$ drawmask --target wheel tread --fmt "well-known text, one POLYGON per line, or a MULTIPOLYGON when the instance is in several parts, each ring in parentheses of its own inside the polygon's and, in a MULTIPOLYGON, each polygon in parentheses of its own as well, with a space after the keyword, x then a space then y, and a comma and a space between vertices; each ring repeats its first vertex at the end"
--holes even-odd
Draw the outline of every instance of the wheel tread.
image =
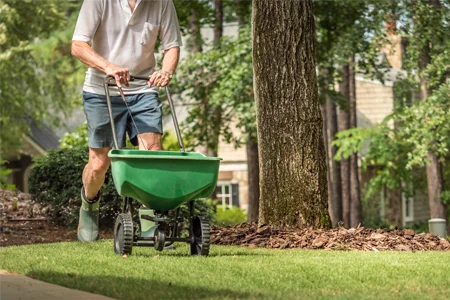
POLYGON ((210 248, 210 228, 209 221, 207 218, 203 217, 198 217, 196 218, 200 221, 201 243, 201 248, 200 253, 197 252, 196 247, 196 246, 191 247, 191 254, 194 255, 208 256, 210 248))
MULTIPOLYGON (((121 223, 123 227, 123 245, 122 249, 116 249, 116 246, 115 249, 116 253, 119 254, 130 254, 132 253, 132 249, 134 238, 134 230, 133 221, 131 215, 122 213, 117 217, 116 222, 115 230, 117 230, 118 224, 121 223)), ((115 239, 116 237, 116 231, 115 233, 115 239)))

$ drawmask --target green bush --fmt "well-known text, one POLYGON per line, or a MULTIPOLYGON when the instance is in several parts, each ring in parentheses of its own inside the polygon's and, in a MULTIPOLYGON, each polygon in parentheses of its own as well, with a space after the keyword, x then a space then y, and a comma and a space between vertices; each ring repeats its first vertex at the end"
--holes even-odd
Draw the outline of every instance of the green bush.
MULTIPOLYGON (((38 202, 52 205, 52 213, 53 221, 59 224, 73 227, 77 225, 79 209, 81 202, 80 193, 82 185, 82 171, 88 160, 88 149, 83 147, 74 147, 70 149, 49 151, 46 156, 38 158, 34 167, 30 175, 30 191, 35 197, 38 202)), ((102 188, 101 206, 100 213, 101 223, 107 225, 111 225, 120 207, 122 199, 116 192, 113 182, 110 170, 107 173, 105 183, 102 188)))
POLYGON ((217 206, 217 207, 215 216, 213 220, 214 224, 220 226, 230 226, 239 224, 243 223, 247 221, 247 218, 246 213, 239 208, 234 206, 230 209, 228 208, 224 209, 222 205, 217 206))

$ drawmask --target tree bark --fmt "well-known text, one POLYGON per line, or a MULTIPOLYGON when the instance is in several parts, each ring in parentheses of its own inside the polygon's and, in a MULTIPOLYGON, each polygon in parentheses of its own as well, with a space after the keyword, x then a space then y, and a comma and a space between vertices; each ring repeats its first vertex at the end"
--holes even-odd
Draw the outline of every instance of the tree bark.
POLYGON ((293 1, 253 0, 253 35, 254 83, 257 112, 257 121, 260 163, 260 210, 259 223, 281 226, 318 227, 328 227, 332 224, 328 213, 327 190, 326 157, 322 130, 323 122, 320 110, 315 64, 315 33, 312 9, 312 0, 293 1))
POLYGON ((191 52, 198 53, 202 52, 202 48, 203 42, 201 35, 200 19, 197 10, 193 8, 191 11, 190 25, 190 29, 191 39, 189 43, 191 48, 191 52))
POLYGON ((427 158, 429 162, 426 167, 427 172, 428 194, 430 210, 430 214, 431 218, 441 218, 446 220, 448 219, 447 212, 447 208, 445 204, 441 201, 439 197, 443 190, 443 178, 442 167, 438 160, 437 156, 432 153, 428 153, 427 158))
POLYGON ((327 128, 327 118, 326 103, 325 103, 321 105, 321 111, 322 117, 324 121, 323 123, 324 141, 326 157, 327 172, 328 192, 328 212, 330 216, 333 228, 335 225, 335 221, 333 218, 333 207, 332 203, 333 201, 332 196, 333 198, 333 193, 331 175, 331 162, 329 156, 330 151, 329 149, 330 145, 328 141, 327 128))
MULTIPOLYGON (((363 222, 360 189, 359 170, 358 161, 358 157, 357 153, 352 153, 350 160, 350 204, 350 227, 356 227, 363 222)), ((350 128, 357 128, 357 118, 356 95, 356 78, 355 57, 351 55, 349 63, 350 67, 349 69, 350 73, 349 77, 350 79, 350 99, 350 128)))
MULTIPOLYGON (((200 19, 198 11, 194 5, 191 9, 190 25, 189 29, 190 33, 190 37, 188 41, 188 47, 192 53, 201 53, 203 50, 203 42, 202 38, 201 33, 200 19)), ((208 147, 205 145, 203 145, 198 147, 197 151, 205 155, 208 155, 208 147)), ((207 110, 207 100, 202 99, 201 104, 205 113, 207 110)), ((205 122, 202 120, 207 120, 204 118, 199 122, 205 122)), ((211 198, 215 198, 214 194, 211 198)), ((199 69, 199 73, 201 73, 199 69)))
POLYGON ((248 175, 248 207, 247 222, 258 222, 259 212, 260 189, 259 184, 260 177, 259 174, 259 165, 258 146, 257 142, 256 137, 250 136, 246 144, 247 155, 248 175))
POLYGON ((216 45, 220 45, 220 39, 222 38, 223 34, 223 1, 221 0, 214 0, 215 17, 214 38, 214 42, 216 45))
POLYGON ((338 131, 337 128, 337 108, 335 103, 328 94, 326 97, 326 129, 328 158, 329 172, 329 185, 331 188, 331 197, 329 196, 330 201, 329 208, 331 218, 333 226, 337 226, 339 221, 343 221, 342 192, 341 167, 340 162, 335 160, 334 158, 337 152, 337 147, 332 145, 338 131))
POLYGON ((402 193, 400 189, 391 190, 386 187, 384 188, 385 198, 385 218, 389 225, 396 227, 400 227, 403 225, 402 220, 402 193))
MULTIPOLYGON (((343 80, 339 88, 341 93, 346 100, 349 100, 345 104, 340 106, 339 113, 339 131, 349 130, 350 126, 350 113, 349 115, 350 105, 349 101, 350 97, 350 76, 349 65, 342 66, 342 74, 343 80)), ((350 159, 341 159, 341 181, 342 197, 343 217, 343 221, 346 227, 350 227, 350 213, 351 209, 350 204, 351 204, 350 191, 350 159)))
MULTIPOLYGON (((222 110, 221 106, 214 106, 212 112, 213 117, 213 121, 209 128, 210 130, 208 136, 209 137, 208 143, 207 156, 214 157, 218 157, 218 147, 220 135, 220 125, 222 122, 222 110)), ((215 21, 214 34, 214 44, 219 47, 221 43, 221 39, 223 35, 223 0, 214 0, 215 21)))

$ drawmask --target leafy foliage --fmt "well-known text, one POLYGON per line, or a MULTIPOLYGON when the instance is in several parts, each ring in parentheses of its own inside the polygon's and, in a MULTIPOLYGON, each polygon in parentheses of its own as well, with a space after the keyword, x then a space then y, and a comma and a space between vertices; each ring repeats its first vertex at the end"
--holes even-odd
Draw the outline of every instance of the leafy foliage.
MULTIPOLYGON (((75 147, 65 150, 50 150, 46 156, 38 158, 34 167, 30 175, 30 191, 40 203, 52 205, 53 213, 53 219, 56 223, 68 226, 73 226, 77 225, 79 209, 81 202, 80 193, 82 185, 81 175, 84 167, 88 159, 88 149, 83 147, 75 147)), ((102 189, 101 205, 100 214, 102 224, 112 224, 121 204, 121 199, 117 194, 115 189, 110 171, 107 172, 105 184, 102 189)))
POLYGON ((63 149, 71 149, 79 147, 87 148, 88 146, 88 130, 87 123, 84 123, 75 129, 75 131, 71 133, 66 133, 64 136, 60 141, 60 148, 63 149))
POLYGON ((230 209, 228 208, 224 208, 224 207, 220 205, 216 207, 216 211, 214 223, 215 224, 219 226, 231 226, 244 223, 247 221, 247 217, 244 211, 243 211, 238 207, 234 206, 230 209))
MULTIPOLYGON (((398 1, 391 9, 396 12, 396 18, 402 22, 401 30, 409 35, 404 66, 408 75, 394 85, 394 113, 389 116, 380 124, 369 129, 359 128, 339 133, 335 144, 340 148, 336 158, 347 157, 354 152, 364 153, 362 161, 364 169, 370 165, 379 167, 377 174, 370 182, 365 197, 369 197, 386 186, 390 189, 397 189, 402 187, 402 182, 407 186, 411 186, 416 190, 424 189, 426 181, 423 177, 423 170, 427 163, 427 153, 435 153, 444 167, 444 182, 449 185, 450 174, 447 162, 449 157, 450 129, 448 121, 450 108, 450 84, 445 82, 445 76, 448 71, 448 61, 450 57, 448 50, 450 45, 446 37, 450 29, 450 1, 440 1, 439 9, 426 1, 398 1), (422 70, 423 59, 427 59, 421 51, 424 47, 429 45, 430 54, 429 62, 423 70, 421 76, 427 78, 431 95, 422 101, 417 101, 419 85, 418 70, 422 70)), ((445 186, 445 190, 441 195, 441 201, 448 202, 450 186, 445 186)))
POLYGON ((191 146, 207 145, 211 149, 217 150, 217 144, 208 144, 220 135, 228 142, 235 142, 238 146, 247 135, 256 135, 255 112, 253 94, 253 78, 250 31, 248 27, 241 30, 238 39, 224 38, 220 47, 214 47, 202 53, 197 53, 184 60, 180 66, 176 84, 179 88, 182 98, 186 103, 191 105, 188 116, 183 125, 188 139, 195 141, 191 146), (236 127, 240 129, 244 136, 233 136, 231 128, 233 121, 237 121, 236 127), (213 112, 221 107, 222 115, 216 116, 213 112))
POLYGON ((73 86, 68 86, 64 79, 77 70, 76 65, 70 55, 71 26, 66 26, 71 23, 65 18, 65 13, 72 7, 73 3, 68 1, 64 2, 54 0, 44 1, 27 1, 1 0, 0 6, 0 104, 2 108, 0 114, 0 126, 9 130, 1 130, 1 150, 4 155, 8 155, 21 146, 23 134, 29 132, 28 120, 31 119, 39 123, 44 120, 50 123, 56 122, 59 112, 69 112, 73 98, 69 96, 77 81, 73 81, 73 86), (59 32, 58 28, 65 28, 59 32))

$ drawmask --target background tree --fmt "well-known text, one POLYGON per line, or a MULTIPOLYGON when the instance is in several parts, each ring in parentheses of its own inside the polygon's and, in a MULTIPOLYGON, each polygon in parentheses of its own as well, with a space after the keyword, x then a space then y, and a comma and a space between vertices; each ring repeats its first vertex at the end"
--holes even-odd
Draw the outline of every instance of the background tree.
POLYGON ((408 195, 427 187, 430 206, 431 217, 448 218, 449 189, 448 182, 448 152, 450 132, 447 123, 449 87, 447 82, 450 59, 447 50, 449 46, 446 36, 449 31, 450 9, 450 2, 446 0, 436 1, 429 0, 408 1, 397 1, 394 8, 390 7, 386 14, 396 11, 396 20, 401 21, 398 30, 409 37, 403 67, 407 73, 406 77, 398 81, 394 87, 395 104, 393 113, 384 120, 381 124, 370 129, 356 129, 340 133, 336 144, 340 147, 337 155, 361 151, 365 142, 370 141, 370 145, 362 162, 364 167, 371 165, 378 165, 380 169, 370 183, 366 193, 367 197, 385 188, 392 190, 398 189, 408 195), (423 172, 427 175, 427 181, 422 177, 423 172), (387 125, 393 121, 394 127, 387 125), (417 91, 420 97, 414 97, 417 91))
POLYGON ((384 19, 377 6, 386 6, 388 1, 328 1, 316 0, 314 4, 314 12, 317 28, 317 45, 316 56, 319 69, 319 81, 321 100, 326 119, 325 126, 327 144, 330 193, 329 198, 329 208, 334 226, 341 220, 348 226, 357 226, 362 220, 361 209, 359 178, 358 157, 354 155, 352 165, 350 159, 344 159, 338 162, 332 158, 336 155, 337 148, 332 143, 338 131, 356 127, 356 90, 355 79, 356 71, 365 73, 369 76, 377 76, 375 58, 378 54, 384 36, 380 31, 384 19), (358 67, 353 61, 356 54, 360 57, 358 67), (339 119, 336 115, 337 108, 339 108, 339 119), (351 223, 351 211, 354 219, 351 223))
POLYGON ((69 113, 74 99, 71 94, 79 82, 76 77, 71 77, 71 72, 79 66, 70 59, 70 49, 64 48, 64 42, 68 37, 66 32, 57 30, 68 23, 65 14, 71 7, 71 2, 50 1, 27 1, 1 0, 0 5, 0 125, 1 130, 0 137, 0 151, 4 157, 16 152, 22 145, 22 137, 29 132, 29 123, 33 121, 39 123, 44 121, 48 123, 57 124, 61 113, 69 113), (66 80, 67 75, 70 79, 66 80))
POLYGON ((314 23, 312 11, 312 1, 284 1, 254 0, 253 5, 253 47, 255 93, 257 112, 258 138, 260 149, 260 177, 261 190, 259 223, 265 224, 327 227, 331 225, 327 209, 327 189, 326 162, 319 100, 315 67, 314 23))

